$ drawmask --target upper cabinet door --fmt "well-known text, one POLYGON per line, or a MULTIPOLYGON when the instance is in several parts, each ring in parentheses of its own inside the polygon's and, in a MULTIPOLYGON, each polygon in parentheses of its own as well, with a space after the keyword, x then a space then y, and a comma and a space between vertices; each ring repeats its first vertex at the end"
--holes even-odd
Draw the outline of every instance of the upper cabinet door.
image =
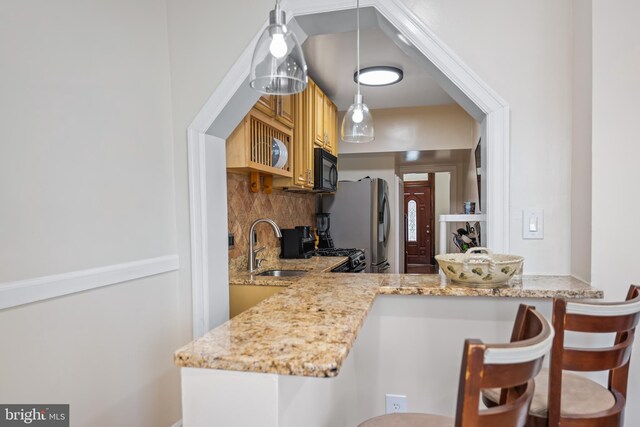
POLYGON ((338 133, 339 133, 338 129, 339 125, 338 120, 338 113, 337 106, 332 103, 332 116, 331 114, 332 119, 330 123, 330 127, 328 131, 330 139, 332 142, 332 154, 337 157, 338 153, 338 146, 339 140, 338 133))
POLYGON ((294 103, 292 95, 283 96, 267 95, 262 95, 258 100, 255 106, 256 109, 276 119, 288 127, 293 129, 294 121, 294 103))
POLYGON ((272 117, 275 115, 276 107, 276 97, 274 96, 264 94, 260 97, 254 107, 260 111, 272 117))
POLYGON ((277 96, 277 101, 276 118, 281 122, 289 127, 293 127, 294 123, 294 117, 295 113, 294 106, 294 96, 292 95, 277 96))
POLYGON ((324 117, 324 111, 325 97, 323 92, 318 86, 314 84, 314 117, 313 121, 314 137, 314 143, 320 147, 324 147, 325 140, 324 117))
POLYGON ((324 110, 324 133, 325 149, 329 152, 335 155, 337 151, 337 138, 336 140, 337 132, 337 108, 329 98, 325 95, 324 110))
POLYGON ((293 149, 293 153, 288 153, 294 159, 293 168, 293 184, 297 186, 304 187, 308 186, 309 174, 309 168, 307 164, 307 153, 308 149, 306 148, 310 143, 305 134, 304 115, 304 111, 306 103, 307 93, 303 92, 292 96, 294 99, 293 105, 295 108, 295 119, 293 149))

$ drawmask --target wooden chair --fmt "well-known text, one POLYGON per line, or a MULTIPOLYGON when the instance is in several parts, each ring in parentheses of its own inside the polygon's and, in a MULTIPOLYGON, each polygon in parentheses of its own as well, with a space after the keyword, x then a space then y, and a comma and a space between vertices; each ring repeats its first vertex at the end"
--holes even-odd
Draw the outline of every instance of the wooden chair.
MULTIPOLYGON (((634 337, 635 328, 640 318, 640 287, 631 285, 625 302, 612 303, 604 302, 570 302, 562 298, 554 298, 553 318, 552 322, 556 333, 553 343, 549 369, 543 369, 536 379, 536 391, 530 411, 528 426, 618 427, 623 425, 629 370, 629 363, 634 337), (564 340, 566 331, 600 334, 605 333, 615 333, 613 344, 607 347, 588 348, 566 347, 564 340), (567 371, 591 372, 608 371, 608 385, 605 387, 585 377, 567 371)), ((485 390, 483 398, 488 407, 498 400, 499 390, 485 390)))
POLYGON ((456 415, 455 419, 430 414, 408 413, 389 414, 370 419, 362 423, 359 427, 517 427, 524 426, 534 392, 534 379, 541 368, 543 357, 552 346, 553 330, 547 320, 531 306, 520 305, 512 334, 513 343, 505 344, 485 344, 475 339, 466 339, 460 373, 456 415), (499 387, 505 390, 501 404, 493 408, 483 410, 479 409, 481 389, 499 387))

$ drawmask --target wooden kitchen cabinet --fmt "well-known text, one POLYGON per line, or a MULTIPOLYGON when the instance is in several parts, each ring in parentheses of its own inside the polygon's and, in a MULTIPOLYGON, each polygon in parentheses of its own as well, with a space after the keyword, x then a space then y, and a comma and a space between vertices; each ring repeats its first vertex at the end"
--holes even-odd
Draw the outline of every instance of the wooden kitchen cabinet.
POLYGON ((334 155, 337 155, 337 108, 331 100, 314 81, 312 85, 313 91, 313 117, 312 115, 313 138, 314 144, 318 147, 323 148, 334 155))
POLYGON ((294 95, 262 95, 254 106, 258 110, 279 121, 290 128, 294 127, 294 95))
POLYGON ((337 107, 313 80, 309 79, 308 86, 305 91, 290 98, 293 110, 293 136, 289 154, 293 174, 291 178, 274 177, 273 184, 275 188, 282 188, 305 191, 312 190, 314 186, 314 148, 321 147, 337 157, 337 107))
POLYGON ((314 143, 319 147, 324 147, 325 139, 324 114, 325 95, 321 89, 314 83, 313 86, 313 117, 312 115, 313 137, 314 143))
POLYGON ((339 130, 340 124, 338 118, 338 110, 334 103, 333 109, 334 107, 333 121, 332 128, 334 145, 333 146, 333 153, 336 158, 338 157, 339 134, 339 130))
POLYGON ((314 146, 314 130, 313 123, 314 99, 315 84, 309 79, 309 86, 307 90, 294 96, 293 101, 295 115, 294 113, 293 142, 289 154, 293 161, 292 163, 293 173, 292 179, 275 177, 273 184, 275 188, 286 188, 290 190, 301 190, 305 191, 312 190, 314 186, 314 154, 313 150, 314 146))
POLYGON ((288 151, 291 151, 293 143, 293 134, 292 129, 275 120, 257 108, 253 108, 226 140, 226 157, 227 169, 243 172, 256 172, 266 175, 292 178, 292 161, 290 157, 282 169, 273 166, 272 149, 272 139, 276 138, 284 143, 288 151))
POLYGON ((337 155, 337 108, 333 102, 325 95, 324 100, 323 124, 324 130, 324 149, 334 155, 337 155))
POLYGON ((255 108, 272 117, 275 113, 275 96, 263 94, 258 100, 254 107, 255 108))
POLYGON ((250 285, 229 285, 229 291, 230 319, 254 306, 270 296, 287 288, 282 286, 250 285))
POLYGON ((295 119, 294 100, 294 96, 277 96, 279 104, 277 111, 278 112, 276 118, 280 121, 286 125, 290 126, 294 126, 295 119))
POLYGON ((311 111, 313 107, 313 100, 308 90, 296 95, 295 103, 296 113, 296 119, 294 122, 294 139, 293 150, 294 166, 293 186, 304 189, 313 189, 314 184, 313 169, 313 145, 311 137, 311 129, 308 123, 306 111, 311 111))

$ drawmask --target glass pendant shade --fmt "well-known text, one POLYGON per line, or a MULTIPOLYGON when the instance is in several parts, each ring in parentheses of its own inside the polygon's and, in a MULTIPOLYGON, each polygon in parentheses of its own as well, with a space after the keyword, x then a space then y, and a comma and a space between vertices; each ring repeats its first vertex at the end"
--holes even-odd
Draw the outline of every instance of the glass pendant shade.
POLYGON ((357 85, 357 93, 354 97, 354 102, 348 109, 343 118, 341 126, 341 140, 350 143, 366 143, 374 140, 374 133, 373 120, 370 112, 368 108, 363 102, 363 97, 360 91, 360 0, 357 0, 356 7, 356 60, 357 64, 355 81, 357 85))
POLYGON ((348 109, 343 118, 341 126, 341 138, 344 142, 355 143, 364 143, 373 141, 375 138, 374 133, 373 120, 370 112, 367 106, 363 103, 363 99, 362 95, 358 94, 354 96, 354 102, 348 109))
POLYGON ((286 20, 285 13, 277 4, 275 9, 270 12, 270 24, 261 35, 255 48, 252 59, 250 77, 250 84, 253 89, 264 94, 285 95, 302 92, 307 86, 307 67, 301 47, 294 33, 288 30, 285 24, 286 20))

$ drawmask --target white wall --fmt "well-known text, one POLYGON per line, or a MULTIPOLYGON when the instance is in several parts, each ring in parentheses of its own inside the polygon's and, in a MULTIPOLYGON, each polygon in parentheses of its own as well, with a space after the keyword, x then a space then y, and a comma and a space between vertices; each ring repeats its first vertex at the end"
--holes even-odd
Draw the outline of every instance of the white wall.
POLYGON ((640 282, 634 268, 635 262, 633 244, 640 236, 633 219, 640 208, 640 203, 635 186, 640 180, 640 169, 637 165, 637 160, 640 155, 640 147, 637 143, 637 103, 640 98, 640 89, 637 78, 640 67, 640 46, 637 42, 640 35, 640 30, 634 23, 633 15, 640 11, 640 4, 634 1, 621 1, 617 8, 608 9, 604 2, 593 1, 593 200, 592 205, 593 213, 592 278, 595 285, 604 289, 607 297, 618 299, 624 297, 629 284, 640 282), (615 222, 611 222, 614 207, 622 209, 615 222))
MULTIPOLYGON (((179 293, 177 297, 180 305, 187 309, 181 315, 180 324, 189 326, 184 332, 190 334, 192 317, 189 308, 192 304, 191 285, 191 261, 187 148, 187 129, 209 97, 241 53, 264 23, 274 4, 272 0, 241 0, 223 3, 209 0, 165 0, 167 11, 168 37, 171 72, 171 79, 175 193, 178 251, 181 261, 179 293)), ((226 288, 226 276, 211 272, 210 277, 215 283, 226 288)), ((220 251, 211 250, 211 257, 227 257, 227 249, 220 251)))
POLYGON ((573 112, 571 170, 571 274, 588 282, 591 280, 591 218, 592 149, 592 0, 574 0, 572 5, 573 9, 573 26, 574 30, 573 51, 573 112))
POLYGON ((480 124, 474 121, 474 131, 472 136, 473 146, 464 162, 464 180, 463 189, 464 195, 463 197, 464 201, 471 201, 476 203, 476 212, 480 212, 480 208, 476 164, 475 157, 475 153, 480 137, 480 124))
MULTIPOLYGON (((637 108, 640 91, 638 76, 640 72, 640 29, 637 24, 637 18, 640 14, 640 3, 634 0, 621 0, 613 7, 609 2, 594 0, 592 16, 593 22, 593 79, 592 106, 593 110, 592 203, 592 281, 594 285, 604 290, 606 299, 623 299, 630 283, 639 284, 634 242, 640 240, 640 232, 635 225, 636 212, 640 211, 640 200, 637 196, 637 185, 640 181, 640 171, 637 160, 640 156, 640 147, 638 143, 637 108)), ((636 345, 631 363, 630 382, 626 412, 626 426, 640 425, 640 352, 636 345)))
MULTIPOLYGON (((451 201, 451 194, 450 190, 451 182, 451 172, 439 172, 435 174, 435 233, 436 251, 438 251, 440 239, 440 229, 439 216, 445 214, 451 213, 450 209, 451 201)), ((449 238, 447 236, 448 246, 449 248, 451 246, 449 238)))
MULTIPOLYGON (((339 143, 339 153, 364 153, 387 152, 399 152, 415 150, 464 149, 473 147, 473 140, 472 140, 474 120, 458 104, 451 105, 384 109, 376 109, 371 111, 374 120, 375 132, 375 139, 372 143, 363 144, 339 143)), ((341 123, 344 112, 340 112, 339 117, 339 123, 341 123)))
MULTIPOLYGON (((166 5, 161 0, 70 2, 36 0, 4 3, 0 19, 0 55, 3 59, 0 93, 0 192, 2 199, 0 213, 0 283, 176 254, 169 58, 167 46, 166 5)), ((180 418, 178 370, 172 365, 172 352, 187 338, 180 335, 177 277, 172 273, 0 311, 0 333, 3 350, 0 354, 0 401, 7 403, 71 403, 72 425, 110 426, 117 425, 168 426, 180 418)))
POLYGON ((511 110, 510 209, 510 252, 525 256, 525 270, 532 272, 569 274, 570 270, 570 202, 572 66, 571 43, 572 35, 571 2, 560 2, 553 0, 518 2, 503 0, 476 1, 464 0, 454 2, 411 0, 403 0, 411 9, 490 86, 509 104, 511 110), (545 239, 536 241, 521 239, 522 208, 538 206, 545 210, 545 239))
MULTIPOLYGON (((382 153, 376 154, 350 156, 340 156, 338 166, 340 180, 356 180, 368 176, 372 178, 381 178, 386 180, 389 186, 389 200, 396 200, 396 194, 397 190, 395 184, 395 158, 393 153, 382 153)), ((392 236, 396 236, 397 218, 398 213, 395 209, 391 209, 390 228, 390 237, 388 251, 388 261, 391 266, 390 272, 394 273, 398 273, 397 257, 394 255, 399 248, 397 239, 392 236)))

